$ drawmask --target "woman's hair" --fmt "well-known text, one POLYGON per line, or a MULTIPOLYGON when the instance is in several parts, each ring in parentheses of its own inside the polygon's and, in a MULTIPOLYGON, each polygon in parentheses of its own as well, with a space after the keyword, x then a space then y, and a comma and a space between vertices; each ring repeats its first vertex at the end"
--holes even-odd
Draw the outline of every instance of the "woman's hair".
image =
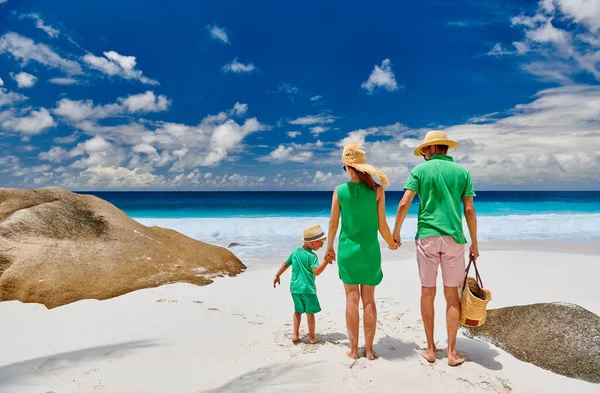
POLYGON ((362 172, 353 167, 349 166, 357 175, 361 182, 365 183, 370 189, 375 191, 380 185, 377 183, 375 181, 371 175, 365 172, 362 172))

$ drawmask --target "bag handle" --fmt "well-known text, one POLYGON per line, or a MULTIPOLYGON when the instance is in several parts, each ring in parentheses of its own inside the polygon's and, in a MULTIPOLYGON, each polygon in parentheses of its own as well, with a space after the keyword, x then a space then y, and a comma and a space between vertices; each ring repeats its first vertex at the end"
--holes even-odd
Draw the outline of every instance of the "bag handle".
POLYGON ((473 256, 474 255, 470 255, 469 260, 469 262, 465 271, 465 277, 463 283, 463 288, 465 287, 468 275, 471 265, 472 263, 475 270, 476 278, 476 279, 479 284, 481 288, 484 288, 475 260, 473 256))

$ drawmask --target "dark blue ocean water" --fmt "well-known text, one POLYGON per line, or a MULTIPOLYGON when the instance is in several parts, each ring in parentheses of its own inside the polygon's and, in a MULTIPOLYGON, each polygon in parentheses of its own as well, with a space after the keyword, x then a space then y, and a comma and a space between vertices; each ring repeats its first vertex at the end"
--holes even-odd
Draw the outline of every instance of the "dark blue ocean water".
MULTIPOLYGON (((222 218, 241 217, 299 217, 326 216, 330 212, 332 192, 85 192, 95 195, 112 203, 134 218, 201 218, 218 217, 222 218)), ((563 191, 559 192, 533 191, 508 192, 502 191, 480 191, 475 198, 475 204, 478 215, 492 216, 515 215, 600 213, 600 191, 563 191)), ((386 215, 394 215, 403 192, 386 192, 386 215)), ((408 215, 415 215, 418 208, 418 198, 415 198, 408 215)))

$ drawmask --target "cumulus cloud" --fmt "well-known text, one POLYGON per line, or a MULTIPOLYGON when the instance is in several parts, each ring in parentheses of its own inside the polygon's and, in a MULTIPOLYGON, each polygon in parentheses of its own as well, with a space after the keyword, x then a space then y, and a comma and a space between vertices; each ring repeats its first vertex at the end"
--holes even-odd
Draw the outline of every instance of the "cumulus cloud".
POLYGON ((245 64, 238 62, 238 58, 235 58, 232 62, 222 67, 223 72, 244 73, 250 73, 254 71, 255 71, 256 67, 252 64, 251 63, 245 64))
POLYGON ((224 29, 216 25, 208 25, 210 26, 206 26, 207 30, 208 30, 211 37, 212 38, 227 44, 231 44, 230 43, 227 33, 226 33, 225 29, 224 29))
MULTIPOLYGON (((0 89, 0 107, 7 106, 11 106, 29 98, 16 92, 11 92, 1 86, 0 89)), ((4 84, 0 82, 0 86, 4 84)))
POLYGON ((135 68, 137 64, 135 56, 125 56, 114 51, 104 52, 103 53, 105 57, 101 57, 90 54, 83 55, 84 62, 88 64, 88 66, 109 76, 110 77, 119 77, 128 80, 137 80, 145 84, 158 85, 158 81, 148 78, 143 75, 142 71, 135 68))
POLYGON ((57 107, 52 112, 68 120, 75 122, 92 119, 94 120, 125 115, 128 114, 158 112, 164 111, 168 109, 171 102, 166 96, 162 95, 157 96, 151 91, 146 91, 145 93, 118 98, 116 103, 104 105, 94 105, 93 100, 84 100, 74 101, 67 98, 63 98, 57 103, 57 107))
POLYGON ((396 91, 398 88, 394 73, 391 67, 391 61, 388 59, 383 59, 381 66, 375 65, 374 68, 367 81, 363 82, 361 86, 369 94, 373 94, 376 89, 382 89, 386 90, 390 92, 396 91))
POLYGON ((248 109, 248 105, 237 102, 236 102, 231 112, 238 116, 242 116, 245 115, 248 109))
POLYGON ((34 86, 37 81, 37 77, 31 74, 24 72, 19 72, 21 73, 13 74, 15 73, 10 73, 11 77, 17 82, 19 88, 29 88, 33 86, 34 86))
POLYGON ((59 163, 63 161, 69 157, 67 150, 61 147, 55 146, 48 151, 40 153, 38 156, 39 159, 49 161, 53 163, 59 163))
POLYGON ((301 132, 295 131, 289 131, 291 132, 287 132, 287 136, 291 138, 295 138, 300 135, 301 135, 301 132))
POLYGON ((303 163, 309 161, 314 155, 314 153, 309 151, 302 151, 296 152, 295 148, 291 146, 286 147, 283 145, 279 145, 276 149, 271 152, 268 156, 257 158, 261 161, 266 161, 278 163, 291 162, 303 163))
POLYGON ((83 72, 79 63, 72 60, 64 59, 45 44, 37 44, 32 40, 15 33, 9 32, 0 37, 0 54, 6 53, 25 64, 33 61, 52 69, 58 69, 69 75, 73 75, 82 74, 83 72))
POLYGON ((40 15, 36 13, 30 13, 28 14, 22 14, 18 17, 21 19, 25 19, 28 18, 33 20, 36 22, 36 26, 37 28, 42 30, 51 37, 54 38, 58 37, 60 31, 50 26, 45 24, 40 15))
POLYGON ((28 115, 21 117, 16 116, 12 117, 12 116, 2 121, 2 127, 14 131, 19 132, 25 135, 36 135, 42 133, 47 129, 56 125, 54 120, 47 109, 43 108, 37 110, 31 110, 28 115))
POLYGON ((310 131, 315 137, 322 133, 326 132, 328 129, 329 131, 329 127, 317 126, 313 127, 311 127, 310 131))
POLYGON ((316 95, 311 97, 311 101, 317 101, 321 99, 323 97, 320 95, 316 95))

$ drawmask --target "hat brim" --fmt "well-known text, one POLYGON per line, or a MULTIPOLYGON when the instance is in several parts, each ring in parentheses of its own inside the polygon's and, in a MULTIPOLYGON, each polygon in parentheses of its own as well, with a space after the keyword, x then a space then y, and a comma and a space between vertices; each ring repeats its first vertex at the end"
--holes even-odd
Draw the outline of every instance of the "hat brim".
POLYGON ((414 150, 414 155, 417 156, 421 156, 422 150, 427 147, 429 146, 438 145, 444 145, 448 146, 448 150, 454 149, 455 148, 459 146, 459 143, 455 141, 446 139, 447 140, 436 140, 421 144, 421 145, 414 150))
POLYGON ((316 238, 308 238, 308 241, 306 238, 302 238, 302 241, 306 243, 312 242, 320 240, 325 240, 327 237, 326 233, 321 236, 316 238))

